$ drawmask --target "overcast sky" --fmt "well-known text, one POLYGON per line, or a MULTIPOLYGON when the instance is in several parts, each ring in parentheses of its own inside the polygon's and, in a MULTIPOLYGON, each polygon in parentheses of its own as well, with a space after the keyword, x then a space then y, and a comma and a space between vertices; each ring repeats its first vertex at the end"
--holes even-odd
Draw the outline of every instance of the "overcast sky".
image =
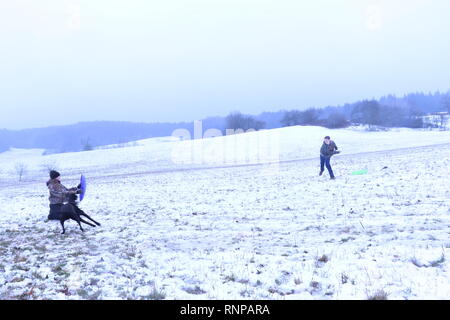
POLYGON ((215 115, 224 115, 233 110, 255 114, 265 111, 337 105, 365 98, 379 97, 391 93, 399 95, 413 91, 447 91, 450 87, 450 1, 443 0, 161 0, 9 0, 0 3, 0 128, 18 129, 96 120, 121 120, 146 122, 192 120, 215 115))

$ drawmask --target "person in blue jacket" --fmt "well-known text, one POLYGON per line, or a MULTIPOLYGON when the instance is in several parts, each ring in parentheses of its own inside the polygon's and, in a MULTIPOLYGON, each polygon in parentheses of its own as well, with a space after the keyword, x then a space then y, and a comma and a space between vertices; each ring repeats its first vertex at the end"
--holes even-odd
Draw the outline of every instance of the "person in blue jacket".
POLYGON ((322 146, 320 149, 320 171, 319 176, 322 176, 324 169, 325 165, 329 173, 331 181, 332 180, 336 179, 335 178, 330 162, 332 156, 339 153, 338 148, 335 142, 331 140, 330 136, 326 136, 324 139, 322 146))

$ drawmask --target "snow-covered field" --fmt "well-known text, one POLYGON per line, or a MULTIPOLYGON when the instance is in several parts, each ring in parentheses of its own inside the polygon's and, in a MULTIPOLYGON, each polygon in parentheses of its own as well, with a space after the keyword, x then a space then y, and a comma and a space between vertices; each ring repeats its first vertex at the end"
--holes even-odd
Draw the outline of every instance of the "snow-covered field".
POLYGON ((144 140, 131 147, 44 156, 40 150, 14 150, 0 155, 0 298, 47 299, 365 299, 377 296, 392 299, 450 299, 450 185, 449 181, 450 133, 407 130, 383 132, 362 132, 350 130, 328 130, 316 127, 293 127, 254 133, 194 141, 178 141, 175 137, 144 140), (84 234, 73 221, 66 223, 66 235, 61 235, 59 222, 47 221, 48 207, 45 170, 52 165, 61 171, 64 185, 74 186, 79 173, 85 173, 89 180, 88 195, 80 206, 103 226, 95 228, 86 226, 84 234), (322 136, 330 134, 343 152, 331 160, 338 180, 330 181, 327 174, 318 177, 318 153, 322 136), (15 166, 22 162, 28 170, 19 184, 15 166), (368 175, 354 176, 351 172, 368 168, 368 175))

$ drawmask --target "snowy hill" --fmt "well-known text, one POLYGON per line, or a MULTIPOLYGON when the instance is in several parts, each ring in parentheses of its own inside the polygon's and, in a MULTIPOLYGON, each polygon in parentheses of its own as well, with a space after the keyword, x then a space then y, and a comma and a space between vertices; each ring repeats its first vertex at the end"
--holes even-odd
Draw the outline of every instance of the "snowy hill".
POLYGON ((448 299, 450 295, 449 267, 450 187, 448 180, 450 153, 450 132, 403 130, 383 132, 366 132, 347 129, 332 130, 316 127, 292 127, 245 134, 192 141, 180 141, 176 138, 144 139, 129 147, 42 156, 41 151, 15 150, 0 155, 0 294, 0 298, 45 299, 311 299, 365 299, 383 295, 390 299, 448 299), (80 207, 103 224, 95 229, 87 226, 82 234, 75 222, 66 222, 66 235, 60 235, 60 223, 46 221, 48 207, 45 170, 54 165, 61 171, 64 185, 72 186, 77 183, 78 174, 85 173, 89 180, 89 192, 80 207), (324 135, 331 135, 343 153, 331 159, 338 180, 330 182, 326 176, 318 177, 318 151, 324 135), (13 169, 18 162, 25 164, 28 170, 23 182, 19 183, 13 169), (354 176, 350 172, 368 168, 368 175, 354 176))
POLYGON ((83 173, 91 177, 116 174, 129 174, 165 170, 178 170, 188 168, 218 167, 316 158, 324 135, 331 135, 344 155, 378 151, 450 143, 450 131, 428 131, 408 129, 399 129, 381 132, 373 132, 344 129, 331 130, 321 127, 302 127, 298 126, 243 134, 196 140, 180 141, 178 137, 155 138, 136 141, 121 148, 115 145, 92 151, 60 154, 42 155, 42 149, 30 150, 16 149, 0 154, 0 177, 4 183, 16 181, 15 166, 18 162, 26 165, 27 173, 24 179, 34 181, 45 178, 49 167, 55 167, 67 177, 74 178, 83 173))

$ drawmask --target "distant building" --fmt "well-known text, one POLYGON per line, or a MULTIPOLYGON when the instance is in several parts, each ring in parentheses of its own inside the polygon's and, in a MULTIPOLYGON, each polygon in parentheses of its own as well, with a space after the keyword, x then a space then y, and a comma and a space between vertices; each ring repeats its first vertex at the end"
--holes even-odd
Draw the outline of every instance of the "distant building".
POLYGON ((448 112, 435 112, 437 113, 433 113, 422 116, 423 124, 424 128, 434 129, 449 130, 450 130, 450 113, 448 112))

